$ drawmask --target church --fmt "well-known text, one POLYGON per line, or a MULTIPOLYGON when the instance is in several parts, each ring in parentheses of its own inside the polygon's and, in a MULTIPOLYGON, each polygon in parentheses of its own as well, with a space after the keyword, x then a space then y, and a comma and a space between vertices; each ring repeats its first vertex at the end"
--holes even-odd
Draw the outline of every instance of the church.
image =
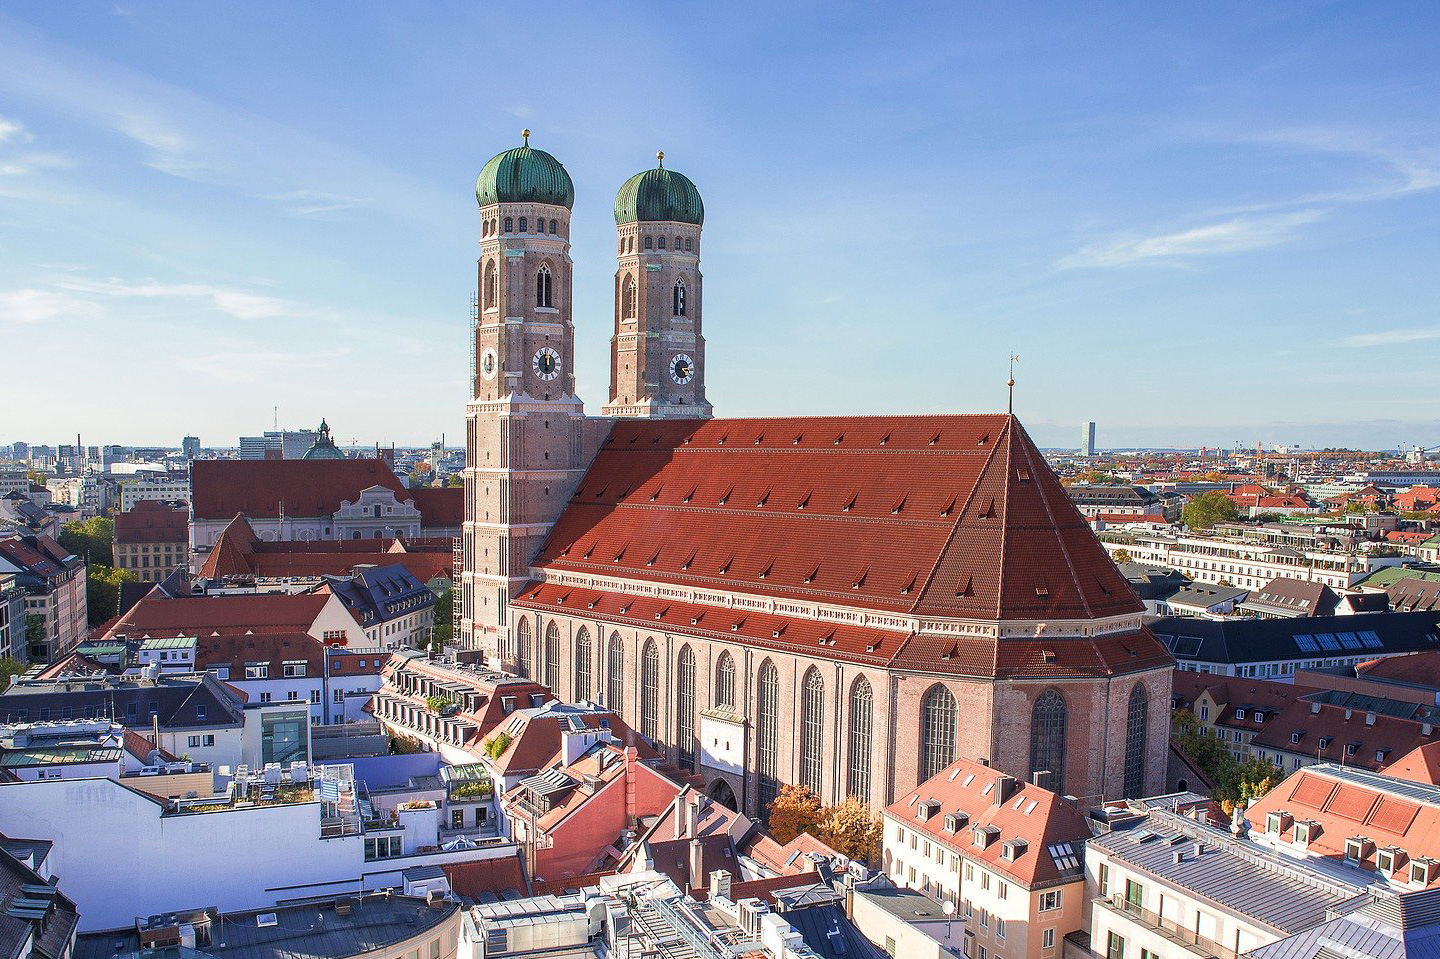
POLYGON ((1017 419, 1009 414, 714 419, 707 397, 701 252, 705 208, 695 184, 663 162, 626 180, 615 197, 616 261, 609 397, 599 416, 587 416, 575 389, 570 224, 574 185, 560 161, 527 143, 486 162, 476 186, 480 223, 461 555, 460 643, 492 664, 544 683, 564 700, 602 703, 704 784, 712 799, 759 815, 784 783, 804 783, 829 804, 853 795, 880 809, 961 757, 979 759, 1017 778, 1082 798, 1134 797, 1164 790, 1173 658, 1141 622, 1143 608, 1017 419))

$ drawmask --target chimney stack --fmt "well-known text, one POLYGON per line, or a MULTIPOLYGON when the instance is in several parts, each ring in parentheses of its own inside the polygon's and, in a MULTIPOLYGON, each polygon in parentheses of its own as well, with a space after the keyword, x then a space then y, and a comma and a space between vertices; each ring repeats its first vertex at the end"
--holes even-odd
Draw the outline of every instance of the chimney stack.
POLYGON ((994 791, 994 805, 1002 806, 1013 793, 1016 782, 1014 778, 1007 774, 1002 773, 996 776, 994 791))
POLYGON ((703 857, 703 845, 700 839, 696 837, 691 839, 689 845, 689 884, 691 889, 703 888, 704 884, 703 857))
POLYGON ((728 870, 718 869, 710 873, 710 896, 712 900, 717 898, 729 900, 731 896, 732 875, 728 870))

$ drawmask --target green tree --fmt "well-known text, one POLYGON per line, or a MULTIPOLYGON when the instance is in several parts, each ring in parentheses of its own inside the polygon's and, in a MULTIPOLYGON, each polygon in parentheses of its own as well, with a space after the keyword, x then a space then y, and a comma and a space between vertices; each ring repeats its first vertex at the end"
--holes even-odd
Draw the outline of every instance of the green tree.
MULTIPOLYGON (((17 659, 3 656, 0 660, 0 691, 7 689, 15 676, 23 674, 28 667, 17 659)), ((43 629, 43 617, 41 620, 43 629)))
POLYGON ((89 625, 96 626, 107 621, 117 615, 120 595, 121 583, 138 581, 138 577, 132 572, 103 565, 93 565, 86 568, 86 590, 89 625))
POLYGON ((1210 491, 1198 495, 1190 500, 1185 506, 1182 513, 1182 520, 1189 529, 1202 529, 1211 527, 1219 523, 1236 519, 1240 513, 1238 505, 1226 495, 1218 491, 1210 491))
POLYGON ((796 784, 784 784, 770 805, 768 825, 770 833, 775 840, 783 844, 787 843, 803 832, 814 832, 826 814, 819 796, 807 787, 796 784))
POLYGON ((434 608, 434 621, 432 633, 432 652, 437 655, 443 651, 444 647, 452 643, 453 639, 454 586, 445 589, 438 598, 434 608))
POLYGON ((43 647, 48 639, 46 623, 46 618, 39 614, 26 614, 25 619, 25 640, 29 648, 43 647))
POLYGON ((67 551, 84 559, 87 565, 113 566, 114 520, 101 516, 82 521, 65 523, 57 540, 67 551))
POLYGON ((463 474, 457 472, 451 474, 446 478, 445 487, 463 487, 464 483, 464 479, 463 474))
POLYGON ((1283 776, 1280 769, 1267 761, 1251 756, 1237 762, 1228 744, 1219 738, 1200 735, 1201 723, 1191 712, 1182 710, 1176 713, 1172 722, 1173 741, 1189 756, 1213 783, 1212 797, 1228 811, 1232 811, 1236 803, 1260 797, 1274 787, 1283 776))

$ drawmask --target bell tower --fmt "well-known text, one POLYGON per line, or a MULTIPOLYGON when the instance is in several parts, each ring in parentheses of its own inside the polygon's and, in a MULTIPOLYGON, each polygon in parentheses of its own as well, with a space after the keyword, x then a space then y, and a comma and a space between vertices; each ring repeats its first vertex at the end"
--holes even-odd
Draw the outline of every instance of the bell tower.
POLYGON ((481 215, 474 336, 474 368, 467 414, 467 467, 465 473, 465 516, 461 540, 460 646, 481 652, 491 664, 500 662, 509 618, 508 603, 527 579, 531 561, 581 478, 602 437, 598 421, 585 420, 582 401, 575 395, 572 278, 569 235, 574 193, 571 178, 554 156, 528 146, 530 131, 525 130, 523 145, 495 156, 483 168, 475 187, 481 215))
POLYGON ((634 175, 621 186, 614 203, 618 245, 610 397, 603 413, 613 417, 708 418, 714 413, 705 395, 705 350, 702 332, 702 279, 699 266, 704 210, 699 192, 688 178, 663 166, 664 153, 657 153, 657 167, 634 175))

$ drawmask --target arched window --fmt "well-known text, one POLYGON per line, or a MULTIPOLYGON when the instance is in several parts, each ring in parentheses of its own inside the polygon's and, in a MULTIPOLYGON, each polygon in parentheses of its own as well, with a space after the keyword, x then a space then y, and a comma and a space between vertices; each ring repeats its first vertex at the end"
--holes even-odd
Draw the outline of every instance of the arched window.
POLYGON ((673 250, 677 252, 681 251, 682 247, 682 240, 680 236, 674 237, 673 250))
POLYGON ((517 674, 531 679, 533 666, 531 655, 531 630, 528 618, 522 618, 518 623, 516 629, 516 647, 515 656, 517 674))
POLYGON ((650 639, 646 642, 642 654, 641 685, 641 733, 653 742, 658 740, 658 700, 660 660, 658 648, 654 640, 650 639))
POLYGON ((633 276, 627 276, 623 282, 622 293, 622 318, 631 319, 636 317, 637 284, 633 276))
POLYGON ((528 233, 528 221, 527 217, 519 217, 519 233, 528 233))
POLYGON ((497 304, 497 280, 495 264, 493 260, 487 262, 484 269, 483 290, 484 309, 493 309, 497 304))
POLYGON ((552 293, 552 276, 548 266, 542 265, 536 275, 536 289, 535 302, 537 307, 553 308, 552 293))
POLYGON ((692 240, 687 238, 685 241, 684 248, 686 253, 692 252, 692 240))
POLYGON ((545 637, 544 665, 545 671, 545 683, 558 697, 560 686, 560 643, 558 625, 553 620, 546 626, 545 637))
POLYGON ((618 632, 612 632, 608 645, 607 660, 607 695, 606 706, 618 714, 623 714, 625 676, 624 671, 624 651, 623 644, 618 632))
POLYGON ((1143 686, 1138 683, 1133 689, 1129 701, 1126 730, 1125 767, 1124 798, 1139 798, 1143 795, 1147 746, 1148 696, 1143 686))
POLYGON ((822 754, 824 750, 824 682, 817 668, 811 667, 806 673, 802 687, 800 743, 800 778, 802 784, 818 795, 822 792, 823 771, 822 754))
POLYGON ((937 684, 930 689, 923 698, 921 710, 920 782, 929 780, 954 761, 957 706, 953 696, 944 686, 937 684))
POLYGON ((769 807, 778 793, 778 712, 779 684, 778 671, 772 661, 766 660, 759 670, 756 709, 758 796, 759 813, 762 818, 768 821, 769 807))
POLYGON ((870 797, 873 718, 873 690, 867 679, 861 675, 852 686, 849 705, 849 770, 848 795, 868 802, 870 797))
POLYGON ((666 239, 664 236, 660 236, 657 241, 659 250, 666 250, 666 239))
POLYGON ((649 236, 645 236, 643 242, 643 246, 645 250, 653 250, 653 239, 649 236))
POLYGON ((732 710, 735 708, 735 689, 736 669, 734 661, 729 652, 725 651, 721 655, 717 664, 716 671, 714 697, 716 707, 732 710))
POLYGON ((688 644, 680 650, 677 663, 676 694, 677 715, 676 722, 677 743, 680 764, 683 769, 694 771, 696 767, 695 722, 696 663, 694 654, 688 644))
POLYGON ((672 299, 673 315, 680 316, 686 315, 686 288, 683 281, 677 281, 672 292, 672 299))
POLYGON ((1048 779, 1040 780, 1046 788, 1064 794, 1066 755, 1067 711, 1065 702, 1058 690, 1052 688, 1045 691, 1037 700, 1032 710, 1031 727, 1031 748, 1030 771, 1033 782, 1037 773, 1048 773, 1048 779))
POLYGON ((509 233, 513 231, 513 219, 509 217, 504 218, 504 232, 509 233))
POLYGON ((573 699, 578 702, 589 700, 593 693, 592 674, 592 651, 590 635, 588 629, 582 626, 578 631, 575 638, 573 699))
POLYGON ((557 221, 554 219, 550 219, 548 226, 548 233, 552 235, 557 234, 557 221))
POLYGON ((634 237, 632 236, 627 239, 627 251, 633 254, 634 248, 634 237))

